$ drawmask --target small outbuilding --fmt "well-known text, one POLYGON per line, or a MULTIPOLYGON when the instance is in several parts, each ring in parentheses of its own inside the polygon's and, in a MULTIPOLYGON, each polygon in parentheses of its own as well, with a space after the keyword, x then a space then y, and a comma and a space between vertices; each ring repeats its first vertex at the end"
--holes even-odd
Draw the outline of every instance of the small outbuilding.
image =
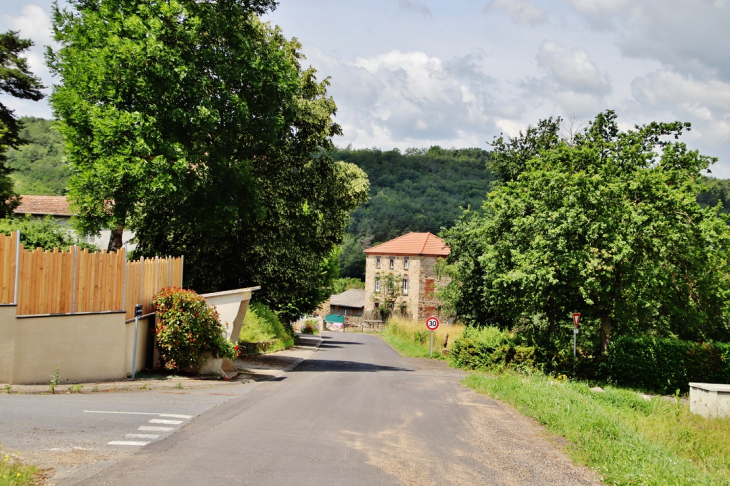
POLYGON ((350 289, 340 294, 333 295, 330 300, 330 307, 329 314, 335 314, 345 316, 355 316, 359 317, 363 316, 365 304, 365 289, 350 289))

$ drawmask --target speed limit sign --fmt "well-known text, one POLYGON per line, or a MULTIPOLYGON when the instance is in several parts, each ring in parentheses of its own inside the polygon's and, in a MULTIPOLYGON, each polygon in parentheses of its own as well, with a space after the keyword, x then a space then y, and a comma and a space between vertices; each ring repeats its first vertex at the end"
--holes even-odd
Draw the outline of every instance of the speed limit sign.
POLYGON ((433 316, 427 318, 426 323, 427 328, 432 331, 436 330, 439 326, 439 321, 437 317, 433 316))

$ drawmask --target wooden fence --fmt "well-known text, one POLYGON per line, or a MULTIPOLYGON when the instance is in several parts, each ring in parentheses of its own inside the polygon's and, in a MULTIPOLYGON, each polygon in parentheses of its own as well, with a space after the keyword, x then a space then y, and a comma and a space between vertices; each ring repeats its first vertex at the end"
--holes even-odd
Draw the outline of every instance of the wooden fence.
POLYGON ((169 286, 182 286, 183 268, 183 258, 158 258, 127 261, 125 249, 118 252, 91 252, 72 247, 67 251, 60 251, 57 247, 52 251, 40 249, 28 250, 19 244, 19 232, 13 232, 10 236, 0 235, 0 276, 2 283, 0 290, 0 304, 17 304, 16 315, 70 314, 118 311, 124 311, 128 319, 134 317, 134 306, 141 303, 145 314, 153 312, 152 300, 159 289, 169 286))

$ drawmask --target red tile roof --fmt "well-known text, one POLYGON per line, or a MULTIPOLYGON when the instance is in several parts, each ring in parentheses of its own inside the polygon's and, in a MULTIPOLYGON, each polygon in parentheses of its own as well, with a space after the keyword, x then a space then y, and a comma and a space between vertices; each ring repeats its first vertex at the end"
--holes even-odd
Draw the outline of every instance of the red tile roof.
POLYGON ((389 241, 365 250, 365 254, 396 255, 421 255, 447 257, 451 251, 445 244, 443 240, 430 233, 419 233, 411 232, 389 241))
POLYGON ((55 216, 72 216, 67 198, 64 196, 47 196, 25 195, 21 195, 21 204, 16 208, 14 212, 20 214, 54 215, 55 216))

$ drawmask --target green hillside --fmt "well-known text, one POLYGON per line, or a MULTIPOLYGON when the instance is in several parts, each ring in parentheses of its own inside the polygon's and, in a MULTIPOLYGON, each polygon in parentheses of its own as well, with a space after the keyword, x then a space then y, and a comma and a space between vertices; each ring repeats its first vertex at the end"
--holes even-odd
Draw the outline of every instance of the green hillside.
POLYGON ((20 134, 31 143, 22 146, 18 149, 10 149, 7 154, 8 158, 8 166, 16 170, 11 176, 15 183, 15 191, 19 194, 44 195, 60 195, 64 194, 67 181, 70 175, 70 169, 63 161, 63 143, 60 135, 51 129, 53 121, 44 119, 31 117, 22 117, 21 120, 25 126, 20 134))

